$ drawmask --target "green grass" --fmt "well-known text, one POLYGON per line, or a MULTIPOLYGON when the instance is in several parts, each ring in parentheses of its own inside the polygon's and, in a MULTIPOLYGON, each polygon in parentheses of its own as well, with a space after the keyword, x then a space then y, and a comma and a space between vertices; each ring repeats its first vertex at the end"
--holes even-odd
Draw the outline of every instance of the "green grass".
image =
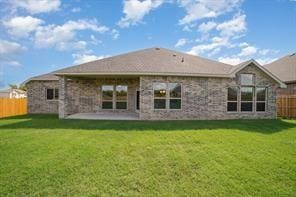
POLYGON ((89 195, 104 196, 211 196, 296 196, 296 120, 240 120, 218 121, 165 121, 155 122, 133 121, 98 121, 76 120, 58 120, 56 116, 46 115, 31 115, 0 119, 0 196, 45 195, 70 195, 85 196, 89 195))

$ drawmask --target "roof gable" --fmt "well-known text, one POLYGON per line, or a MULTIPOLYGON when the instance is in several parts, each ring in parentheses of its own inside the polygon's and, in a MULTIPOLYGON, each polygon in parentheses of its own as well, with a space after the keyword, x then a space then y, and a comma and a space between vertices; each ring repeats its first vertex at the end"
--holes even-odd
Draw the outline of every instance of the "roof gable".
POLYGON ((251 64, 255 65, 257 68, 270 77, 274 80, 279 84, 281 88, 285 88, 287 87, 286 84, 283 83, 280 79, 265 68, 262 66, 256 61, 252 59, 251 60, 244 62, 238 65, 233 68, 232 69, 230 73, 231 77, 235 77, 235 74, 242 70, 246 67, 250 65, 251 64))

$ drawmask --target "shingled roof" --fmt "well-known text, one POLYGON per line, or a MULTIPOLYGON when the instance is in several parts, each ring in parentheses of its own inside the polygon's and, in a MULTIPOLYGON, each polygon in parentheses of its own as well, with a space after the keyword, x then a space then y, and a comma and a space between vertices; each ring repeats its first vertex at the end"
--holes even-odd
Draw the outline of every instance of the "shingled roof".
POLYGON ((111 57, 93 61, 78 65, 62 69, 46 74, 34 77, 25 82, 31 81, 58 80, 58 76, 133 76, 184 76, 207 77, 235 77, 235 73, 252 63, 276 81, 282 86, 286 86, 281 81, 266 69, 253 60, 246 61, 236 66, 230 65, 200 57, 163 48, 154 47, 111 57))
POLYGON ((287 83, 292 82, 296 82, 296 53, 293 53, 277 60, 269 64, 265 65, 265 69, 266 68, 271 72, 278 77, 283 81, 287 83))
POLYGON ((86 63, 55 71, 55 75, 163 75, 170 76, 168 75, 183 76, 226 76, 230 71, 233 66, 215 61, 167 49, 155 47, 156 48, 150 48, 128 53, 86 63))

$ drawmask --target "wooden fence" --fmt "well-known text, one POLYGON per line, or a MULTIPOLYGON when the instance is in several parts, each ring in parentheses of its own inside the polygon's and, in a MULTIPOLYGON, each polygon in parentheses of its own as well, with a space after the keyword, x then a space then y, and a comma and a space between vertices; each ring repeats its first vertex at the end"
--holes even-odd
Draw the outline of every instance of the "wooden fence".
POLYGON ((277 99, 277 113, 278 117, 289 118, 296 118, 296 95, 289 95, 285 96, 278 96, 277 99))
POLYGON ((11 98, 13 99, 7 98, 0 98, 0 118, 12 116, 27 114, 27 99, 25 98, 19 99, 11 98))

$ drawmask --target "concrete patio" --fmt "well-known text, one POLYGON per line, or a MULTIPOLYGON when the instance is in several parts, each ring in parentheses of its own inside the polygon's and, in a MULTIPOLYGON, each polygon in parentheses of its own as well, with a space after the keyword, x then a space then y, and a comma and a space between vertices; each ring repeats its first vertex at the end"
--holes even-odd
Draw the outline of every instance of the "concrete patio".
POLYGON ((65 118, 69 119, 80 119, 99 120, 139 120, 139 114, 134 112, 111 112, 106 111, 106 112, 88 113, 78 113, 70 115, 65 118))

